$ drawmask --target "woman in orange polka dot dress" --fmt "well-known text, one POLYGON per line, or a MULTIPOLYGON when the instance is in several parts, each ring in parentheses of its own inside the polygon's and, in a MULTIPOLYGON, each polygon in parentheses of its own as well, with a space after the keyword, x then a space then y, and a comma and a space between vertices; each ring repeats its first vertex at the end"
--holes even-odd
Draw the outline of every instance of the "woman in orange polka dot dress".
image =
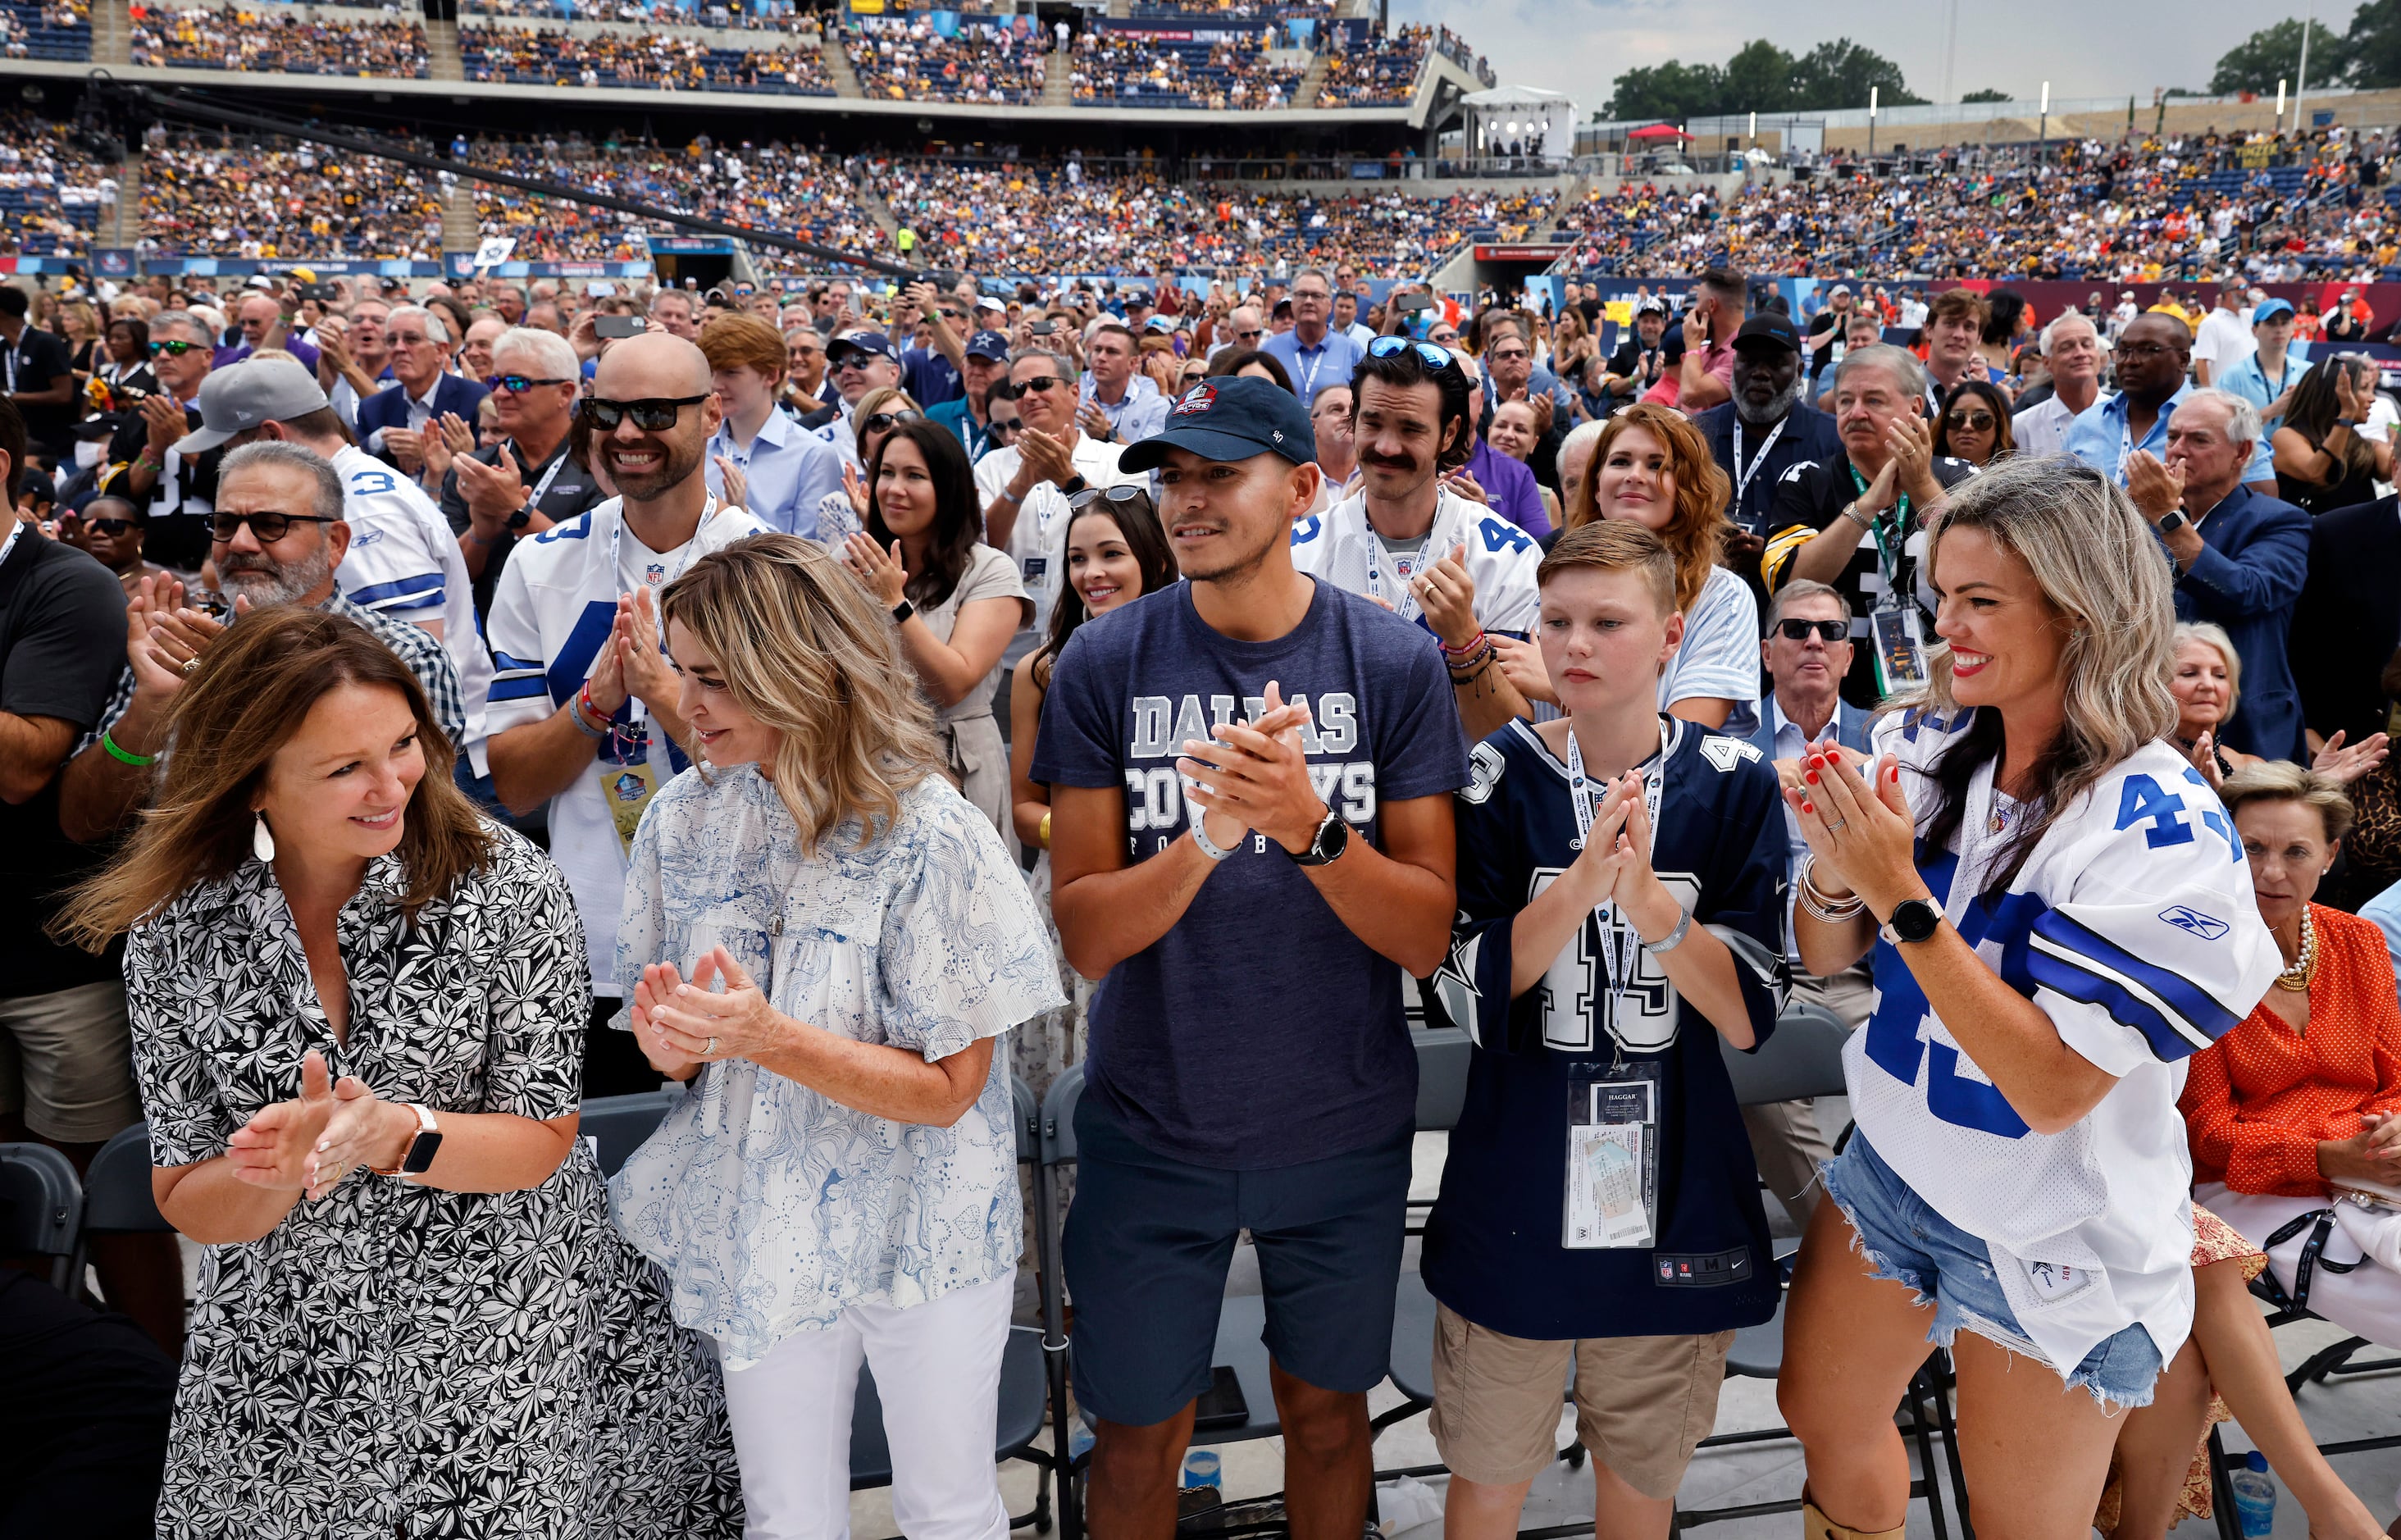
MULTIPOLYGON (((2265 1248, 2277 1283, 2290 1295, 2298 1289, 2299 1258, 2321 1214, 2329 1217, 2322 1259, 2339 1264, 2360 1262, 2362 1250, 2331 1217, 2331 1193, 2347 1185, 2401 1188, 2401 1008, 2384 937, 2373 923, 2310 902, 2353 816, 2350 802, 2334 780, 2285 762, 2252 764, 2227 779, 2221 791, 2246 853, 2258 910, 2275 936, 2288 967, 2249 1018, 2192 1060, 2180 1104, 2191 1140, 2198 1233, 2231 1228, 2247 1252, 2265 1248)), ((2317 1453, 2286 1394, 2263 1326, 2222 1348, 2195 1324, 2209 1375, 2321 1533, 2372 1533, 2377 1526, 2317 1453)), ((2369 1341, 2401 1346, 2401 1277, 2372 1262, 2350 1272, 2313 1268, 2308 1307, 2369 1341)), ((2239 1285, 2241 1266, 2202 1266, 2201 1313, 2210 1313, 2210 1274, 2239 1285)), ((2135 1483, 2133 1427, 2121 1443, 2131 1492, 2135 1483)), ((2221 1291, 2256 1324, 2249 1303, 2230 1288, 2221 1291)))

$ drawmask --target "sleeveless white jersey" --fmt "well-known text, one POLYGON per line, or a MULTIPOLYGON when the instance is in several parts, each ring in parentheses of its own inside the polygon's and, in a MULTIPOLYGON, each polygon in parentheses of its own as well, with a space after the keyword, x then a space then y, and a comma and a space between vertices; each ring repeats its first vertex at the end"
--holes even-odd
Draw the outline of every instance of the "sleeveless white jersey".
POLYGON ((1322 515, 1303 518, 1293 528, 1292 555, 1296 568, 1352 593, 1381 598, 1412 623, 1425 625, 1407 580, 1463 544, 1466 548, 1465 568, 1475 586, 1474 609, 1479 625, 1488 631, 1525 639, 1532 634, 1540 604, 1535 577, 1543 554, 1530 536, 1483 505, 1445 489, 1439 493, 1434 524, 1423 548, 1401 560, 1379 547, 1366 517, 1365 493, 1353 493, 1322 515))
MULTIPOLYGON (((2282 959, 2257 913, 2241 845, 2218 797, 2178 753, 2156 741, 2121 762, 2062 813, 2001 896, 1978 897, 1996 854, 2024 808, 1993 794, 1989 766, 1971 786, 1963 830, 1947 850, 1918 849, 1920 874, 1978 956, 2049 1016, 2067 1046, 2119 1081, 2080 1122, 2054 1135, 2031 1132, 1938 1017, 1891 943, 1875 944, 1875 1012, 1845 1050, 1846 1079, 1857 1125, 1884 1161, 1935 1211, 1991 1246, 1996 1272, 2025 1333, 2063 1376, 2105 1338, 2139 1322, 2168 1359, 2190 1331, 2190 1160, 2177 1103, 2188 1057, 2239 1024, 2266 993, 2282 959)), ((1899 755, 1922 832, 1936 800, 1931 777, 1915 776, 1966 733, 1972 712, 1942 720, 1914 712, 1885 718, 1873 732, 1873 751, 1899 755)))

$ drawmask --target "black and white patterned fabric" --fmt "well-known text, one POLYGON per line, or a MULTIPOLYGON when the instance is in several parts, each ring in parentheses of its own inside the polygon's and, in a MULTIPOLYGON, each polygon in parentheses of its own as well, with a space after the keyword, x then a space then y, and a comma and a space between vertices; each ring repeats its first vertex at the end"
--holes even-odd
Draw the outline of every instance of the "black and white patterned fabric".
MULTIPOLYGON (((362 1172, 319 1202, 303 1201, 260 1242, 207 1246, 185 1356, 158 1520, 160 1536, 349 1537, 525 1535, 558 1540, 661 1540, 739 1535, 742 1509, 719 1370, 707 1341, 673 1325, 659 1274, 612 1228, 593 1156, 583 1143, 538 1189, 460 1195, 362 1172)), ((229 876, 195 887, 132 931, 125 958, 135 1052, 156 1163, 172 1167, 212 1159, 260 1107, 296 1095, 302 1055, 310 1048, 385 1097, 444 1110, 554 1119, 576 1110, 589 992, 583 930, 556 868, 515 833, 490 825, 496 857, 410 922, 399 906, 405 877, 395 857, 376 860, 336 924, 351 999, 347 1043, 334 1038, 273 871, 253 858, 229 876)))

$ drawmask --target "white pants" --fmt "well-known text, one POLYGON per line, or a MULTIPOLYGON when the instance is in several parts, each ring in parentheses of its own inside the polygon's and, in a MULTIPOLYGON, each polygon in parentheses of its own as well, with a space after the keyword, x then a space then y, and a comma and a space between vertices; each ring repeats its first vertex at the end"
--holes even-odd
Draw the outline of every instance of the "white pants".
POLYGON ((872 1368, 892 1457, 894 1519, 907 1540, 1006 1540, 1010 1531, 995 1462, 998 1382, 1013 1302, 1015 1272, 906 1310, 880 1304, 853 1305, 829 1328, 788 1336, 752 1368, 724 1371, 728 1409, 747 1511, 745 1540, 848 1540, 850 1505, 849 1451, 858 1378, 862 1360, 872 1368))
MULTIPOLYGON (((2312 1270, 2308 1309, 2351 1333, 2387 1347, 2401 1347, 2401 1276, 2371 1260, 2350 1273, 2337 1273, 2320 1266, 2312 1270)), ((2232 1192, 2221 1184, 2210 1183, 2195 1188, 2194 1200, 2257 1246, 2290 1219, 2327 1205, 2326 1199, 2253 1195, 2232 1192)), ((2311 1231, 2306 1229, 2270 1252, 2271 1268, 2278 1283, 2288 1292, 2295 1288, 2298 1258, 2311 1231)), ((2322 1254, 2324 1258, 2349 1264, 2362 1258, 2359 1247, 2339 1224, 2331 1232, 2322 1254)))

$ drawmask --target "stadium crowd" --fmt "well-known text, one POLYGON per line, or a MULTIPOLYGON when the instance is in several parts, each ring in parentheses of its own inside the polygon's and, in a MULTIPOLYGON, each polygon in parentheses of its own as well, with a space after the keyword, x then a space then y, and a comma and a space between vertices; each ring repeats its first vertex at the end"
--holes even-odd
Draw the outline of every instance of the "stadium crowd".
POLYGON ((690 25, 696 22, 720 29, 794 32, 816 34, 824 20, 816 10, 805 8, 761 15, 747 8, 731 8, 720 2, 695 8, 666 0, 469 0, 460 7, 462 14, 473 16, 690 25))
POLYGON ((141 191, 139 249, 162 254, 222 255, 295 259, 314 255, 431 259, 442 250, 442 193, 432 177, 399 162, 339 153, 310 144, 275 142, 233 144, 221 136, 199 133, 174 134, 160 129, 147 140, 141 191))
POLYGON ((1360 107, 1406 104, 1411 100, 1434 30, 1427 24, 1406 24, 1389 35, 1372 37, 1365 47, 1333 51, 1316 104, 1321 107, 1360 107))
POLYGON ((1091 31, 1076 38, 1070 63, 1073 98, 1082 105, 1168 105, 1226 110, 1274 109, 1288 105, 1306 70, 1273 61, 1260 39, 1249 36, 1206 43, 1174 43, 1122 33, 1091 31))
POLYGON ((116 200, 119 186, 112 171, 74 144, 69 129, 18 109, 0 117, 0 254, 75 253, 83 247, 102 211, 116 200))
POLYGON ((245 9, 205 7, 173 9, 136 5, 130 7, 130 58, 134 64, 223 70, 416 78, 428 76, 425 33, 420 21, 331 22, 245 9))
POLYGON ((1037 103, 1043 93, 1048 37, 1039 31, 1021 31, 1004 22, 968 21, 955 35, 944 35, 926 21, 899 18, 865 18, 844 45, 861 89, 869 97, 1003 104, 1037 103))
POLYGON ((830 97, 835 91, 817 50, 807 48, 736 49, 716 48, 703 39, 679 34, 603 32, 585 35, 548 27, 528 29, 490 25, 460 28, 460 50, 468 79, 525 84, 701 90, 748 90, 830 97))
MULTIPOLYGON (((845 1504, 855 1377, 873 1359, 899 1506, 943 1500, 1002 1527, 994 1424, 1029 1223, 1049 1263, 1035 1286, 1098 1444, 1079 1496, 1102 1533, 1167 1512, 1242 1231, 1280 1330, 1287 1495, 1362 1529, 1373 1464, 1366 1396, 1388 1372, 1421 1073, 1473 1087, 1447 1130, 1421 1264, 1447 1522, 1508 1530, 1556 1441, 1570 1362, 1598 1504, 1664 1536, 1740 1328, 1785 1321, 1779 1406, 1804 1454, 1814 1534, 1897 1536, 1911 1501, 1898 1405, 1947 1299, 1966 1485, 1991 1533, 2158 1532, 2212 1505, 2205 1438, 2219 1397, 2319 1534, 2380 1533, 2308 1434, 2253 1294, 2401 1347, 2401 1270, 2380 1194, 2400 1189, 2401 759, 2401 559, 2392 404, 2342 339, 2391 320, 2344 308, 2297 349, 2299 317, 2223 251, 2202 304, 2034 315, 2012 291, 1900 285, 1888 318, 1843 283, 1800 315, 1739 271, 1698 269, 1674 306, 1645 289, 1605 357, 1598 290, 1462 309, 1351 260, 1176 286, 774 280, 720 287, 190 276, 0 291, 0 476, 20 516, 0 544, 0 847, 17 950, 0 1022, 29 1065, 2 1111, 93 1183, 210 1251, 188 1314, 177 1234, 117 1234, 84 1278, 0 1279, 0 1389, 104 1382, 44 1409, 77 1433, 20 1478, 126 1524, 292 1529, 329 1502, 413 1533, 461 1503, 637 1536, 734 1535, 845 1504), (1016 1098, 1032 1095, 1077 1130, 1071 1221, 1019 1198, 1016 1098), (1841 1153, 1809 1101, 1739 1105, 1723 1055, 1759 1053, 1849 1099, 1841 1153), (315 1423, 380 1439, 371 1472, 338 1440, 257 1438, 255 1418, 306 1392, 315 1423), (1431 1024, 1464 1027, 1470 1068, 1415 1052, 1399 963, 1431 1024), (2063 1235, 2106 1284, 2045 1308, 2063 1235), (629 1137, 600 1114, 674 1083, 629 1137), (389 1331, 354 1329, 397 1286, 415 1303, 389 1331)), ((731 186, 830 174, 803 156, 551 144, 469 148, 731 186)))

